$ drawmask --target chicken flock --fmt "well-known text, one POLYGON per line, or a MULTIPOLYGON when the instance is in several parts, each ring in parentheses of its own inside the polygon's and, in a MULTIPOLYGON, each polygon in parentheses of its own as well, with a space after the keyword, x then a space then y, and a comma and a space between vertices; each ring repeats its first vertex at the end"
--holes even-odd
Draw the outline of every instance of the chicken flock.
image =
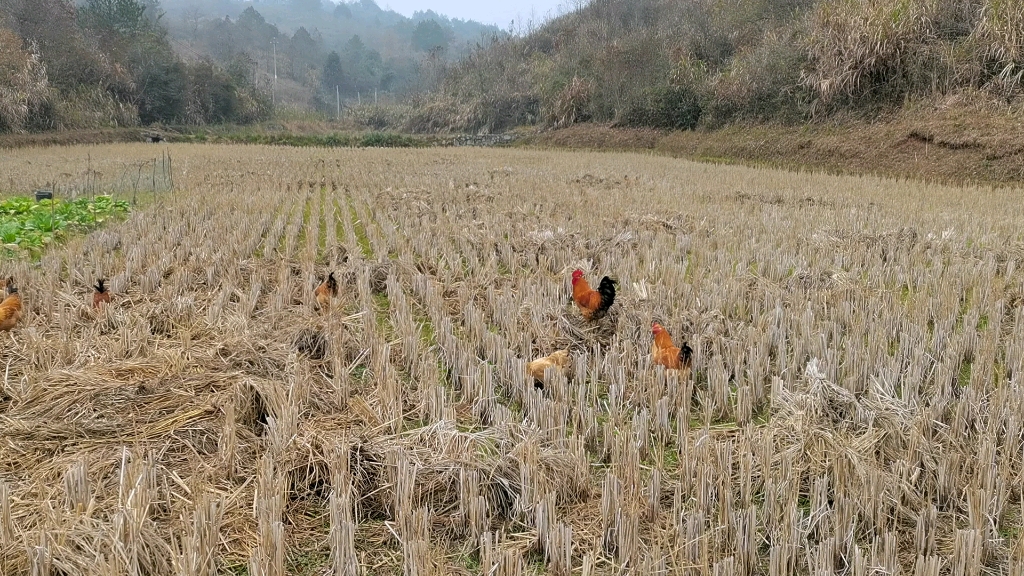
MULTIPOLYGON (((615 287, 616 282, 606 275, 602 278, 596 290, 592 289, 585 278, 582 270, 576 269, 572 274, 573 300, 585 320, 590 321, 600 320, 608 311, 615 301, 616 294, 615 287)), ((692 350, 685 341, 680 348, 675 346, 668 332, 656 321, 652 326, 653 341, 651 359, 654 364, 663 366, 668 370, 676 370, 684 378, 689 378, 692 365, 692 350)), ((543 388, 549 375, 549 369, 565 374, 568 370, 570 358, 568 350, 562 349, 544 357, 533 360, 527 364, 527 372, 534 380, 536 387, 543 388)))
MULTIPOLYGON (((592 289, 579 268, 572 272, 572 297, 583 318, 588 321, 597 321, 604 317, 616 300, 615 281, 606 275, 602 278, 596 290, 592 289)), ((652 326, 653 340, 651 358, 653 364, 664 366, 668 370, 678 371, 683 378, 689 378, 692 365, 692 350, 686 342, 677 347, 665 328, 655 321, 652 326)), ((550 370, 566 374, 570 364, 570 350, 562 349, 527 363, 527 374, 533 378, 536 387, 542 388, 551 374, 550 370)), ((13 330, 22 317, 22 300, 12 276, 4 282, 4 298, 0 303, 0 332, 13 330)), ((317 307, 322 314, 330 310, 333 299, 338 296, 338 283, 332 271, 314 290, 317 307)), ((111 303, 111 297, 103 279, 96 279, 92 301, 94 310, 98 310, 111 303)))
MULTIPOLYGON (((0 287, 3 291, 4 298, 0 302, 0 332, 11 332, 21 320, 23 308, 22 299, 13 277, 9 277, 5 280, 0 281, 0 287)), ((92 302, 94 310, 99 310, 102 306, 111 302, 110 294, 105 285, 106 280, 98 279, 94 289, 92 302)))

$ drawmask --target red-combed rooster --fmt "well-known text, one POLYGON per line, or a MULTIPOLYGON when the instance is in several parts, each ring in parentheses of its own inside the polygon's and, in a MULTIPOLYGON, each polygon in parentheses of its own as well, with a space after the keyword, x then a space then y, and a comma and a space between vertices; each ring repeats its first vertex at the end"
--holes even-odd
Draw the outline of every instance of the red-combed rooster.
POLYGON ((603 277, 597 290, 592 290, 585 278, 582 270, 576 269, 572 274, 573 300, 579 308, 584 318, 588 320, 598 319, 605 314, 614 302, 616 294, 615 287, 616 282, 607 276, 603 277))
POLYGON ((654 342, 652 348, 652 361, 663 366, 668 369, 678 370, 688 375, 692 366, 692 350, 685 341, 681 348, 674 345, 668 332, 659 324, 655 322, 652 326, 652 333, 654 337, 654 342))
POLYGON ((0 331, 10 331, 16 326, 20 319, 22 314, 22 300, 14 283, 13 276, 6 281, 6 296, 0 304, 0 331))
POLYGON ((102 304, 109 304, 111 300, 110 295, 105 285, 105 279, 98 279, 97 283, 94 287, 93 302, 93 309, 99 309, 102 304))

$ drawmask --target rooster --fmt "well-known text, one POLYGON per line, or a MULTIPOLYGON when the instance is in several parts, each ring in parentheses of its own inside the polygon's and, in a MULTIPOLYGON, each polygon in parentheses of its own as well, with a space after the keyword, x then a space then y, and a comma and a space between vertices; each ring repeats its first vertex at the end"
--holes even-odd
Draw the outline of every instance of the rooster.
POLYGON ((543 389, 545 382, 545 373, 548 367, 554 367, 564 373, 569 363, 569 354, 568 350, 558 350, 548 356, 536 359, 527 364, 527 371, 535 382, 535 388, 543 389))
POLYGON ((0 331, 10 331, 16 326, 20 319, 22 314, 22 300, 14 283, 13 276, 6 281, 6 296, 0 304, 0 331))
POLYGON ((99 309, 101 304, 110 304, 110 295, 105 285, 105 279, 98 279, 97 283, 94 287, 93 302, 93 309, 99 309))
POLYGON ((576 269, 572 274, 573 300, 579 308, 584 318, 588 320, 596 320, 603 316, 613 304, 616 296, 615 286, 616 282, 607 276, 603 277, 596 291, 591 288, 585 278, 582 270, 576 269))
POLYGON ((317 287, 314 292, 317 303, 321 311, 328 311, 332 298, 336 297, 338 293, 338 285, 333 272, 330 272, 326 280, 317 287))
POLYGON ((652 332, 654 339, 652 350, 652 361, 663 366, 667 369, 678 370, 688 377, 692 366, 692 350, 685 341, 681 348, 674 345, 668 332, 659 323, 653 323, 652 332))

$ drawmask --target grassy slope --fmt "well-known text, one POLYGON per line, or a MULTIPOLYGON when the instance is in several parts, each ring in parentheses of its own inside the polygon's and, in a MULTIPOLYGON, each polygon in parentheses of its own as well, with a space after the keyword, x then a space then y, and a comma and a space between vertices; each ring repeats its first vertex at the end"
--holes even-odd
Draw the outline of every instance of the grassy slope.
POLYGON ((652 150, 657 153, 702 161, 731 162, 852 174, 872 174, 956 183, 970 182, 1003 185, 1024 183, 1024 118, 988 107, 957 106, 943 109, 929 108, 903 112, 886 120, 871 123, 857 121, 832 124, 810 124, 801 126, 739 125, 712 131, 662 132, 651 130, 621 129, 591 124, 540 133, 523 140, 528 145, 586 149, 652 150))

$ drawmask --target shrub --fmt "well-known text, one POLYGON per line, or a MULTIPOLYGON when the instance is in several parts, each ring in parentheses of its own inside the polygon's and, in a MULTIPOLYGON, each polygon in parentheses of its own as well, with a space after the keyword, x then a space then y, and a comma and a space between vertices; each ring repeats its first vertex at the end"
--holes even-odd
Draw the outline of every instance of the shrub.
POLYGON ((406 105, 384 104, 369 104, 358 106, 354 106, 346 110, 346 116, 358 125, 376 130, 399 129, 409 120, 411 113, 410 107, 406 105))
POLYGON ((923 63, 924 46, 935 38, 934 24, 937 3, 912 0, 838 0, 819 3, 813 14, 810 33, 807 42, 810 66, 802 80, 817 96, 822 104, 829 105, 844 97, 869 96, 884 101, 913 91, 920 86, 907 81, 914 66, 923 63))
POLYGON ((185 121, 190 124, 205 124, 219 122, 228 122, 234 119, 239 111, 239 99, 237 89, 231 77, 208 60, 201 60, 187 66, 187 82, 185 108, 185 121))
POLYGON ((137 84, 142 87, 136 99, 139 118, 145 125, 157 122, 173 122, 180 119, 184 111, 187 80, 185 65, 167 52, 146 60, 145 65, 139 67, 136 72, 137 84))
POLYGON ((646 97, 635 104, 624 114, 622 123, 628 126, 639 127, 648 127, 683 130, 688 130, 696 128, 701 117, 702 111, 699 95, 690 88, 677 86, 667 86, 651 90, 646 97))
POLYGON ((84 86, 73 92, 67 92, 55 99, 56 111, 59 127, 67 129, 76 128, 94 128, 110 126, 134 126, 140 123, 137 107, 122 101, 100 87, 84 86))
POLYGON ((270 118, 272 114, 273 110, 271 99, 266 93, 258 90, 252 86, 244 86, 246 87, 236 88, 237 104, 234 115, 230 121, 241 124, 250 124, 259 122, 270 118))
POLYGON ((499 93, 481 98, 472 103, 459 126, 460 130, 487 133, 501 131, 518 126, 536 123, 539 119, 540 109, 540 99, 532 93, 517 93, 507 94, 499 93))
POLYGON ((45 112, 51 108, 49 84, 45 66, 38 52, 34 50, 26 51, 21 48, 21 39, 10 31, 0 28, 0 131, 22 131, 46 116, 45 112))
POLYGON ((422 146, 421 141, 405 136, 399 134, 374 132, 364 135, 359 142, 359 146, 366 147, 413 147, 422 146))
POLYGON ((563 88, 553 103, 550 121, 557 127, 569 126, 580 121, 587 121, 590 117, 590 105, 594 86, 588 81, 575 75, 563 88))
POLYGON ((984 0, 980 20, 974 31, 974 39, 978 45, 980 58, 991 79, 990 84, 1006 95, 1011 95, 1020 91, 1022 78, 1024 78, 1024 3, 1008 0, 984 0))
POLYGON ((438 95, 414 109, 405 125, 405 130, 414 133, 483 132, 498 132, 517 126, 536 123, 539 117, 540 101, 538 97, 532 94, 515 94, 488 94, 462 103, 456 98, 442 95, 438 95))
POLYGON ((735 120, 784 121, 797 121, 803 115, 808 98, 807 90, 800 82, 800 72, 806 61, 806 54, 794 36, 769 32, 761 42, 736 54, 727 70, 708 81, 708 90, 703 101, 703 124, 713 127, 735 120))
POLYGON ((415 133, 425 133, 450 132, 458 130, 462 123, 460 119, 461 107, 458 101, 442 94, 438 95, 414 109, 405 125, 407 131, 415 133))
POLYGON ((544 120, 559 126, 585 119, 615 119, 631 125, 688 126, 698 114, 703 125, 714 126, 740 119, 801 121, 818 112, 873 113, 914 99, 985 87, 1008 98, 1021 97, 1024 80, 1024 2, 1009 0, 599 0, 557 18, 530 34, 491 43, 443 71, 443 94, 463 106, 445 102, 444 122, 438 121, 439 107, 427 114, 433 124, 487 125, 488 104, 514 94, 539 96, 544 120))

